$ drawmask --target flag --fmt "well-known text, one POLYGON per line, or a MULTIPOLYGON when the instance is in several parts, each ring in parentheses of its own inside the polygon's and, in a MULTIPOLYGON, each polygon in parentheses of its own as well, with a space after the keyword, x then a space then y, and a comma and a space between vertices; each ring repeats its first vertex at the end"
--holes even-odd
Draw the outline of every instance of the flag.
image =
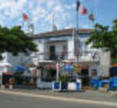
POLYGON ((94 15, 92 12, 89 16, 89 20, 94 21, 95 20, 94 15))
POLYGON ((85 15, 86 13, 87 15, 87 10, 84 6, 80 4, 79 0, 77 0, 77 3, 76 10, 80 12, 80 13, 85 15))
POLYGON ((28 21, 28 17, 27 14, 23 13, 23 17, 24 21, 28 21))
POLYGON ((79 10, 80 13, 84 15, 87 14, 87 9, 82 5, 80 5, 79 10))
POLYGON ((77 5, 76 3, 77 7, 76 5, 76 10, 79 11, 80 4, 79 0, 77 0, 77 5))

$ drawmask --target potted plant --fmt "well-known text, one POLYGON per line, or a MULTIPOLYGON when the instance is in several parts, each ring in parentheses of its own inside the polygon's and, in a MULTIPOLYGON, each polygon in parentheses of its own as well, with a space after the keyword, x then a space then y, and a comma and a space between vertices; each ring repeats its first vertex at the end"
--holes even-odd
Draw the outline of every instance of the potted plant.
POLYGON ((67 84, 69 81, 69 77, 66 75, 61 75, 63 76, 59 76, 59 80, 61 83, 61 89, 63 90, 67 90, 67 84))

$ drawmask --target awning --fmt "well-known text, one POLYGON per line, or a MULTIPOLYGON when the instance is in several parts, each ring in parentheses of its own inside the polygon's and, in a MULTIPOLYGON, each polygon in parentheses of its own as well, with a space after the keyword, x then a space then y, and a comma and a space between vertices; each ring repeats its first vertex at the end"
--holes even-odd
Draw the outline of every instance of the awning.
POLYGON ((12 67, 12 64, 11 64, 7 62, 3 62, 5 63, 0 63, 0 67, 12 67))
POLYGON ((9 72, 4 72, 1 74, 6 75, 13 75, 13 73, 9 72))

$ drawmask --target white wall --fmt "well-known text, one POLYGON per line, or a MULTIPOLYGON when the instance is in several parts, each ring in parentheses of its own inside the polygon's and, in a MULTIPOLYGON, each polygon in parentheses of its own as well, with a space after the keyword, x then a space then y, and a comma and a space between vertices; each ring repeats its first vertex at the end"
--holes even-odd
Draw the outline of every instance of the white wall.
POLYGON ((97 69, 98 73, 98 76, 107 77, 109 76, 109 71, 111 64, 110 52, 106 52, 102 50, 101 49, 98 53, 99 59, 99 63, 97 65, 93 63, 90 65, 89 72, 89 74, 90 76, 93 69, 97 69))
POLYGON ((6 52, 2 54, 3 59, 1 60, 0 61, 0 75, 4 72, 5 72, 10 69, 10 68, 4 65, 5 64, 9 63, 8 62, 8 53, 6 52))
POLYGON ((101 74, 100 67, 100 65, 96 63, 91 63, 89 67, 89 75, 91 78, 93 70, 96 70, 97 72, 97 76, 101 76, 102 72, 101 74))
POLYGON ((44 46, 45 43, 43 39, 38 40, 40 39, 35 39, 34 41, 37 45, 37 47, 38 51, 36 56, 38 56, 38 59, 43 60, 44 58, 44 52, 45 54, 44 49, 45 49, 44 46))
MULTIPOLYGON (((48 48, 50 47, 47 47, 51 45, 51 44, 48 44, 47 46, 48 41, 49 42, 51 43, 51 41, 53 46, 54 45, 56 48, 56 52, 59 56, 62 49, 63 49, 63 45, 65 45, 67 40, 71 40, 71 37, 64 36, 66 37, 56 37, 58 38, 54 37, 51 38, 47 39, 49 38, 45 39, 47 38, 41 39, 35 39, 34 41, 37 45, 38 51, 39 49, 39 53, 38 56, 39 54, 38 59, 41 60, 45 60, 43 59, 47 58, 48 55, 46 55, 48 52, 48 48), (55 41, 65 41, 65 44, 64 42, 60 43, 53 43, 53 42, 57 42, 55 41)), ((68 45, 67 47, 69 47, 68 45)))
POLYGON ((100 65, 102 73, 102 76, 109 76, 109 69, 111 65, 111 61, 110 52, 108 52, 110 51, 106 52, 102 50, 100 53, 100 65))

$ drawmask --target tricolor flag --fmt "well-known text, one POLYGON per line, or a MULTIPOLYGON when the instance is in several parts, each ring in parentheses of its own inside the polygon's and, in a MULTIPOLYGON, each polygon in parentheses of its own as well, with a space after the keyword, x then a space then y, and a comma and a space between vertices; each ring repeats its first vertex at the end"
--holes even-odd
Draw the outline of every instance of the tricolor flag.
POLYGON ((28 21, 29 19, 27 15, 28 14, 23 13, 23 17, 24 21, 28 21))
POLYGON ((85 15, 86 13, 87 15, 87 10, 84 6, 80 4, 79 0, 77 0, 77 3, 76 10, 80 12, 80 13, 85 15))
POLYGON ((79 12, 84 15, 87 14, 87 9, 82 5, 80 5, 79 12))

